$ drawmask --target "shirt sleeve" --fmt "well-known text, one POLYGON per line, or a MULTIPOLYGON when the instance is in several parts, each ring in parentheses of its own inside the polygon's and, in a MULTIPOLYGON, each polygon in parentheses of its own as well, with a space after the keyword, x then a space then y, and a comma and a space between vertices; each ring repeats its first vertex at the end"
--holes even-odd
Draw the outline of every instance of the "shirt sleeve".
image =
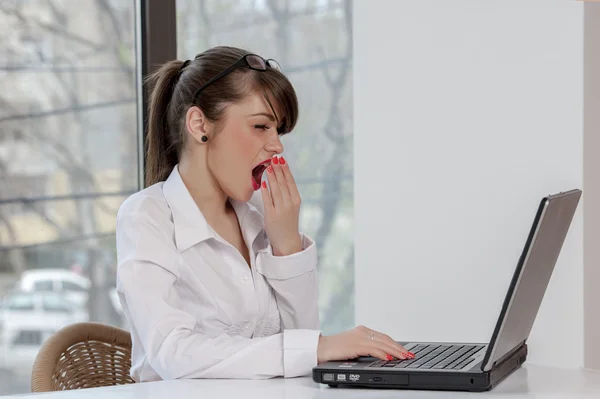
POLYGON ((178 295, 177 282, 179 277, 178 266, 179 255, 173 241, 149 215, 141 211, 120 214, 117 224, 117 250, 118 256, 117 287, 133 333, 139 338, 147 362, 162 379, 195 378, 238 378, 257 379, 281 376, 294 377, 308 374, 317 363, 317 347, 320 331, 307 329, 297 329, 262 338, 249 338, 224 334, 209 336, 195 331, 196 320, 191 314, 176 306, 178 295))
POLYGON ((284 329, 319 329, 318 299, 317 262, 317 250, 315 242, 305 234, 301 233, 303 251, 285 256, 274 256, 270 245, 258 252, 256 264, 257 271, 264 276, 274 290, 284 329))

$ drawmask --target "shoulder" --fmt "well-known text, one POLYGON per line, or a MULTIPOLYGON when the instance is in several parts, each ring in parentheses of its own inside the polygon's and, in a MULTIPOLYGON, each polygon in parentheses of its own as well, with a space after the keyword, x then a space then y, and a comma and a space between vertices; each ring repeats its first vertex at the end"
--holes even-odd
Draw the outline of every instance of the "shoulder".
POLYGON ((132 220, 143 220, 159 226, 164 229, 172 224, 172 218, 171 211, 163 194, 162 188, 163 182, 159 182, 129 196, 121 205, 117 213, 117 227, 132 220))
POLYGON ((116 224, 116 233, 117 255, 119 262, 118 270, 121 270, 123 265, 132 260, 150 262, 172 271, 176 269, 172 263, 177 261, 173 254, 176 249, 174 241, 174 226, 170 209, 162 193, 162 183, 158 183, 129 196, 118 209, 116 224))

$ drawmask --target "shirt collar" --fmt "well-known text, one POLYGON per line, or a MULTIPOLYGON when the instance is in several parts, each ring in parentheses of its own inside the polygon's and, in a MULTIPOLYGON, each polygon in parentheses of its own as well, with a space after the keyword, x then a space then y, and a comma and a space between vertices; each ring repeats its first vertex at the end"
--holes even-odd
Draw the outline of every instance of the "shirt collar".
POLYGON ((176 165, 162 187, 163 194, 172 212, 175 234, 175 242, 179 251, 183 251, 198 243, 215 237, 214 231, 210 226, 196 204, 180 176, 177 165, 176 165))
MULTIPOLYGON (((163 194, 172 212, 175 234, 175 241, 177 249, 181 252, 201 242, 213 238, 217 239, 217 235, 208 223, 190 194, 180 175, 176 165, 162 187, 163 194)), ((251 245, 263 229, 263 216, 264 212, 261 195, 258 190, 249 202, 230 200, 239 221, 245 242, 251 245)))

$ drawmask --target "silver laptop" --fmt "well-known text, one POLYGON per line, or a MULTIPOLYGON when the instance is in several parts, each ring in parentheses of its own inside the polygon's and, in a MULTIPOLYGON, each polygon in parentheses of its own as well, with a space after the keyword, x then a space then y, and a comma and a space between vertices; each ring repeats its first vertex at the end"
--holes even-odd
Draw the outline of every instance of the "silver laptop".
POLYGON ((375 358, 363 357, 349 361, 339 361, 325 363, 313 368, 313 380, 318 383, 327 384, 333 387, 346 386, 376 387, 383 388, 482 391, 490 390, 524 363, 528 352, 527 341, 560 252, 582 194, 582 190, 577 189, 544 197, 539 205, 521 256, 518 261, 494 330, 490 341, 485 343, 399 342, 416 355, 414 359, 382 361, 375 358))

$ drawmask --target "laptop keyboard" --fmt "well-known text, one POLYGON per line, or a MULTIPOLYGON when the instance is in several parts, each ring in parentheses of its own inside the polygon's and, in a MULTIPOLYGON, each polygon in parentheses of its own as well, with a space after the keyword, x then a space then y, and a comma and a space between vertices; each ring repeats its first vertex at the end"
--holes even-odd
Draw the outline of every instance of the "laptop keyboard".
POLYGON ((447 369, 459 370, 469 364, 474 358, 486 345, 440 345, 436 344, 432 345, 422 344, 414 347, 410 351, 415 354, 415 359, 384 361, 378 360, 366 367, 384 368, 419 369, 447 369))

